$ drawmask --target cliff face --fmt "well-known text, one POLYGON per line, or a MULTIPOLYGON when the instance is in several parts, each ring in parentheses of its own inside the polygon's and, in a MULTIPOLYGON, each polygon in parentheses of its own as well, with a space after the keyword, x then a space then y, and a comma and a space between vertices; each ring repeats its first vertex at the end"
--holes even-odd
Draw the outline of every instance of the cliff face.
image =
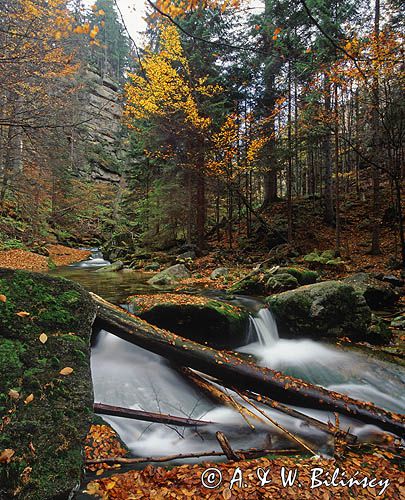
POLYGON ((78 168, 78 174, 82 177, 96 181, 112 183, 118 183, 120 179, 120 172, 121 154, 123 150, 122 140, 123 136, 122 125, 122 114, 123 110, 119 85, 107 76, 103 77, 89 69, 84 74, 84 89, 82 101, 82 112, 84 117, 81 134, 81 148, 83 156, 78 168))

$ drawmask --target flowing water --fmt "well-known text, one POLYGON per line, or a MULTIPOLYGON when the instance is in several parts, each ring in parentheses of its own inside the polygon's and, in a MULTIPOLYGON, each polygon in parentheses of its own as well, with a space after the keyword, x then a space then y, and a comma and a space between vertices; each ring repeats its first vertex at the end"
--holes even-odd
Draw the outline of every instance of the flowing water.
MULTIPOLYGON (((95 401, 130 408, 206 420, 217 424, 196 428, 186 428, 154 423, 148 423, 116 417, 102 417, 113 426, 135 456, 160 456, 191 452, 220 450, 214 434, 218 430, 224 430, 235 449, 286 446, 286 441, 274 426, 255 422, 256 432, 250 431, 240 414, 232 409, 213 404, 174 370, 164 358, 126 342, 105 331, 100 331, 96 337, 92 351, 91 363, 95 395, 95 401)), ((341 350, 332 346, 310 340, 288 340, 279 338, 276 322, 268 309, 262 308, 259 301, 239 298, 238 300, 252 311, 245 346, 238 351, 254 355, 260 365, 272 368, 362 400, 370 401, 389 410, 404 412, 405 406, 404 375, 400 368, 390 363, 380 361, 369 356, 341 350)), ((149 290, 141 273, 94 273, 94 261, 102 262, 102 256, 93 254, 93 259, 65 269, 64 275, 81 283, 87 288, 116 303, 134 291, 149 290), (126 276, 122 284, 120 276, 126 276)), ((294 418, 262 406, 263 410, 286 428, 316 444, 321 452, 328 453, 331 447, 327 435, 294 418)), ((380 432, 378 428, 341 417, 341 426, 365 439, 380 432)), ((334 420, 334 416, 326 412, 297 408, 323 421, 334 420)))
POLYGON ((150 291, 150 286, 146 283, 152 274, 137 271, 127 270, 119 272, 110 272, 98 273, 96 271, 111 263, 105 260, 101 252, 97 248, 91 249, 92 253, 91 257, 87 260, 67 266, 54 269, 50 274, 72 280, 79 283, 86 289, 101 296, 105 299, 116 304, 123 303, 128 297, 137 293, 144 293, 150 291))

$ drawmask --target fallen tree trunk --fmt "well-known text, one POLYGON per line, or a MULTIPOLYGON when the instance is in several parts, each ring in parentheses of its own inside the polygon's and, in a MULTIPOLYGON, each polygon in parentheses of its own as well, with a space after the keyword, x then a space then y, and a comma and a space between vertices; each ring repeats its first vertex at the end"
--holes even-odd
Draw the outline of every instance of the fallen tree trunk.
POLYGON ((258 416, 237 402, 229 395, 222 390, 200 376, 187 367, 180 367, 179 372, 186 377, 188 381, 195 385, 212 400, 221 405, 230 407, 238 411, 249 427, 253 430, 255 429, 254 425, 250 423, 250 419, 262 421, 258 416))
MULTIPOLYGON (((117 464, 137 464, 151 462, 160 463, 189 458, 217 457, 226 456, 224 451, 219 452, 215 451, 209 452, 201 452, 185 454, 181 454, 159 457, 149 457, 131 458, 117 457, 94 459, 85 461, 86 466, 98 464, 114 465, 117 464)), ((238 450, 234 450, 234 452, 241 460, 257 458, 268 454, 283 455, 297 455, 301 453, 301 450, 295 449, 264 449, 260 450, 256 449, 238 450)))
POLYGON ((98 307, 95 326, 106 330, 129 342, 153 352, 181 365, 190 367, 219 379, 229 388, 236 387, 240 390, 250 390, 284 403, 334 412, 338 412, 366 423, 372 424, 403 437, 404 431, 404 416, 392 413, 368 403, 355 400, 349 397, 314 385, 267 368, 262 368, 255 364, 228 353, 217 351, 207 346, 193 342, 151 325, 133 315, 95 295, 90 294, 98 307))
POLYGON ((188 427, 203 426, 214 424, 215 422, 194 419, 175 416, 132 409, 108 405, 107 404, 95 403, 94 406, 94 413, 101 414, 110 416, 114 416, 150 422, 173 425, 188 427))

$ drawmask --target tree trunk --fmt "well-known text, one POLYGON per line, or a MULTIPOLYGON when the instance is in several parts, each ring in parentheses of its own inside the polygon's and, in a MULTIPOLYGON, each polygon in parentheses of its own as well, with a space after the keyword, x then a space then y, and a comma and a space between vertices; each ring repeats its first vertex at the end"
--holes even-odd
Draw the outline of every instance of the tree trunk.
POLYGON ((198 420, 190 418, 179 417, 175 416, 158 413, 148 412, 115 406, 99 403, 94 403, 94 412, 103 415, 114 416, 136 420, 173 425, 188 427, 202 426, 214 424, 216 423, 202 420, 198 420))
MULTIPOLYGON (((324 172, 323 172, 325 188, 324 192, 325 214, 325 219, 328 224, 334 224, 333 198, 332 193, 332 169, 331 146, 331 136, 330 131, 327 130, 324 135, 322 149, 323 147, 323 154, 324 172)), ((326 74, 325 77, 325 83, 324 87, 325 99, 325 112, 328 117, 331 113, 331 85, 326 74)))
POLYGON ((351 398, 302 381, 267 368, 262 368, 251 362, 243 360, 235 355, 222 352, 183 338, 168 331, 157 328, 118 307, 111 304, 94 294, 90 294, 98 307, 96 327, 104 328, 123 339, 164 357, 183 366, 188 366, 219 379, 228 387, 236 387, 241 390, 250 390, 284 403, 334 412, 338 412, 364 422, 376 425, 387 431, 401 435, 404 430, 403 417, 377 407, 369 403, 357 401, 351 398))

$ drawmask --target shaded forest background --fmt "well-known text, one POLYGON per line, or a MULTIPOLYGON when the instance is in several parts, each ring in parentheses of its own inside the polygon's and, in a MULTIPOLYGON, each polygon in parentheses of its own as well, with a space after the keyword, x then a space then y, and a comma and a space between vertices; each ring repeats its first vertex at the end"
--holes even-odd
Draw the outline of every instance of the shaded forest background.
POLYGON ((262 12, 240 1, 148 2, 145 46, 139 47, 128 34, 121 13, 113 0, 99 0, 89 9, 79 1, 53 0, 0 0, 0 250, 24 247, 43 252, 46 244, 59 242, 74 246, 102 245, 114 258, 124 258, 135 265, 141 253, 190 246, 202 255, 213 249, 225 258, 247 261, 249 254, 279 252, 286 258, 299 255, 318 255, 317 250, 333 250, 335 263, 352 260, 356 266, 368 263, 396 268, 405 266, 403 203, 404 153, 403 64, 403 21, 398 1, 265 0, 262 12), (90 109, 95 91, 104 102, 90 109), (97 135, 104 126, 114 133, 97 135), (110 175, 93 175, 100 170, 110 175))

